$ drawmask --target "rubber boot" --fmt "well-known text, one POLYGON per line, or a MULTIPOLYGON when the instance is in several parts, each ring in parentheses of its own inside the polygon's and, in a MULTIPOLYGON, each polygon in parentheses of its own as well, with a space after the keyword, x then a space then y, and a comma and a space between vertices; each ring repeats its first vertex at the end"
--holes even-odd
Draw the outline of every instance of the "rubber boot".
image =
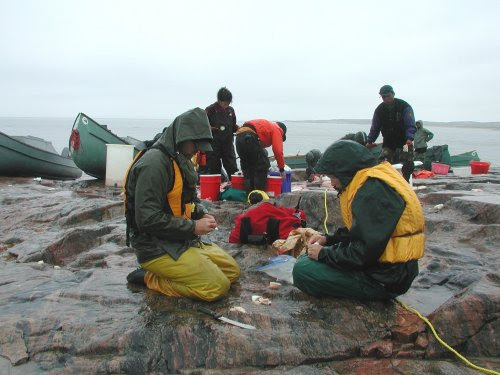
POLYGON ((138 268, 127 275, 127 282, 145 286, 146 286, 144 279, 145 276, 147 271, 141 268, 138 268))

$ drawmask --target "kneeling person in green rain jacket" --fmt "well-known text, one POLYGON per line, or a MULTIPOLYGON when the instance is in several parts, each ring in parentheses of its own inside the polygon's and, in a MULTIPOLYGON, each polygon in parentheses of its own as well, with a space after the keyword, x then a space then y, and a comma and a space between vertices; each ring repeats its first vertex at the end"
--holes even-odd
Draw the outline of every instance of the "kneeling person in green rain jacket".
POLYGON ((360 299, 370 301, 390 299, 406 292, 418 273, 418 259, 424 255, 424 220, 419 200, 405 179, 387 162, 378 164, 376 159, 367 148, 355 142, 342 140, 334 143, 328 148, 316 165, 316 172, 330 177, 332 185, 339 193, 340 211, 346 228, 338 229, 334 235, 318 235, 311 237, 308 243, 308 254, 298 259, 293 270, 294 284, 305 293, 316 296, 330 296, 360 299))
POLYGON ((133 164, 128 173, 126 187, 126 206, 127 226, 130 233, 130 241, 142 268, 131 273, 127 279, 132 282, 144 283, 147 287, 172 297, 186 297, 209 301, 215 300, 223 296, 229 290, 230 284, 239 278, 240 270, 234 259, 218 246, 202 240, 200 236, 210 233, 218 227, 214 217, 206 213, 196 196, 197 174, 191 162, 191 157, 198 151, 211 151, 210 143, 212 139, 209 122, 206 113, 200 108, 196 108, 179 115, 149 150, 133 164))

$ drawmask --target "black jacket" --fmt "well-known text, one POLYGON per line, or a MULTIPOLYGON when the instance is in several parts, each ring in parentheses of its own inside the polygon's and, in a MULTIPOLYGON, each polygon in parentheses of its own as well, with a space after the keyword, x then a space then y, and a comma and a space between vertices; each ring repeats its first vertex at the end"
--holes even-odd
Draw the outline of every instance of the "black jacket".
POLYGON ((225 109, 224 109, 216 102, 206 108, 205 111, 206 112, 212 129, 212 133, 215 140, 224 140, 228 138, 231 138, 238 128, 236 124, 236 116, 233 107, 229 106, 225 109))
POLYGON ((404 112, 409 108, 411 109, 410 105, 402 99, 395 98, 393 106, 388 106, 384 103, 382 103, 376 108, 375 115, 378 119, 383 139, 383 147, 387 147, 392 149, 401 148, 405 144, 407 139, 406 128, 404 121, 404 112))

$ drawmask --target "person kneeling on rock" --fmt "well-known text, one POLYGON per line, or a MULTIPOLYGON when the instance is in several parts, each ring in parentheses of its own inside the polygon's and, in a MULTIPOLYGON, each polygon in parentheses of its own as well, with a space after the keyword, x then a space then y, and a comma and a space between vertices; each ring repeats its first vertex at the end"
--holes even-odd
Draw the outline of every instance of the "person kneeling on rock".
POLYGON ((419 199, 405 180, 387 161, 379 164, 367 148, 353 141, 341 140, 330 145, 315 167, 316 172, 330 177, 332 185, 339 193, 340 210, 345 226, 332 235, 313 235, 308 242, 307 254, 298 258, 293 270, 294 285, 306 293, 315 296, 328 296, 352 298, 369 301, 390 299, 407 292, 418 273, 418 259, 424 255, 424 219, 419 199))
POLYGON ((215 218, 207 213, 196 197, 197 174, 190 159, 198 151, 211 151, 212 134, 206 113, 200 108, 196 108, 179 115, 149 150, 141 156, 136 158, 127 175, 125 196, 126 202, 127 236, 130 231, 130 242, 142 267, 128 275, 127 281, 145 284, 148 288, 173 297, 186 297, 208 301, 216 300, 226 294, 231 284, 239 278, 240 269, 235 260, 217 245, 201 240, 201 236, 213 231, 218 227, 215 218))

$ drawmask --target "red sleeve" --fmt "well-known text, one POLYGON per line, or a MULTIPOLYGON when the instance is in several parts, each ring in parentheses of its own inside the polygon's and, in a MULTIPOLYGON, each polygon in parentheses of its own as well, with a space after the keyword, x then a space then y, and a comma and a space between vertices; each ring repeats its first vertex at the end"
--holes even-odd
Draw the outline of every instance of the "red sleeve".
POLYGON ((272 149, 279 168, 283 170, 285 165, 284 161, 283 150, 283 138, 281 132, 279 128, 274 128, 272 132, 272 149))

